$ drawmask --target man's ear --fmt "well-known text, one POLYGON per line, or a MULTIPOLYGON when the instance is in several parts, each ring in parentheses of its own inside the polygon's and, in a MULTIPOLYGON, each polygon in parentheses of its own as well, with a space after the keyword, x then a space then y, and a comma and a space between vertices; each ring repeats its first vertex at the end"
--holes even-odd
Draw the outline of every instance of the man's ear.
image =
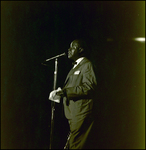
POLYGON ((79 48, 79 53, 81 53, 85 50, 83 48, 79 48))

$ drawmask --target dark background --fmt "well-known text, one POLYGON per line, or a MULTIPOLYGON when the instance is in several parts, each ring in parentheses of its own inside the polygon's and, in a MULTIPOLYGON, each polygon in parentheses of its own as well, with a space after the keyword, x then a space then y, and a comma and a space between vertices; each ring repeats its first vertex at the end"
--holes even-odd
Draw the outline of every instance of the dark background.
MULTIPOLYGON (((100 114, 97 118, 96 138, 98 148, 112 148, 116 149, 121 148, 144 148, 144 139, 145 135, 144 126, 144 110, 145 106, 144 95, 144 79, 145 43, 135 41, 131 38, 140 37, 145 37, 145 24, 144 20, 145 16, 145 1, 98 1, 47 1, 1 1, 1 93, 1 149, 49 149, 51 107, 51 103, 48 99, 48 95, 53 88, 54 66, 54 60, 47 62, 48 67, 41 64, 44 60, 67 51, 72 40, 80 37, 84 37, 90 45, 91 59, 98 69, 98 78, 100 89, 98 100, 100 103, 100 114)), ((68 130, 68 125, 63 113, 62 104, 56 104, 54 134, 55 143, 53 148, 63 148, 68 130)), ((71 62, 65 57, 60 57, 58 61, 58 71, 57 86, 62 87, 67 74, 71 67, 71 62)))

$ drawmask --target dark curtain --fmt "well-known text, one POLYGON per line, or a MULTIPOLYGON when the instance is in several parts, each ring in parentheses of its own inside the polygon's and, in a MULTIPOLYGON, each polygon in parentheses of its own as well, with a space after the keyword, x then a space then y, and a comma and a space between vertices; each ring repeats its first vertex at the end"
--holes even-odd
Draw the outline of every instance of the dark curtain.
MULTIPOLYGON (((97 148, 112 148, 116 149, 121 148, 144 148, 144 78, 145 42, 138 42, 131 39, 137 37, 145 37, 144 30, 145 26, 144 17, 144 11, 145 1, 122 1, 118 2, 114 1, 39 1, 1 1, 1 149, 48 149, 50 141, 51 102, 48 99, 49 94, 53 88, 54 72, 54 60, 46 62, 47 67, 41 64, 44 60, 67 51, 72 40, 79 38, 84 38, 90 46, 90 58, 98 69, 98 86, 100 87, 98 92, 98 109, 95 133, 94 138, 97 144, 97 148)), ((54 143, 53 148, 63 148, 66 141, 68 130, 68 124, 63 112, 63 105, 62 104, 56 104, 54 126, 54 143)), ((58 66, 57 87, 62 87, 67 74, 71 67, 71 62, 65 57, 60 57, 58 61, 58 66)))

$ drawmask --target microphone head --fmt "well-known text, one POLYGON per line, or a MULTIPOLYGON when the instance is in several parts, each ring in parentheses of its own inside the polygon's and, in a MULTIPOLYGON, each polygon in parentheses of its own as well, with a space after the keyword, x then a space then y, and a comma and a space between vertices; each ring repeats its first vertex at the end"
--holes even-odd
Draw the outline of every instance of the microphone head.
POLYGON ((65 51, 64 53, 58 55, 51 58, 45 60, 45 61, 49 61, 56 58, 66 55, 65 51))
POLYGON ((64 52, 63 55, 66 55, 66 52, 64 52))

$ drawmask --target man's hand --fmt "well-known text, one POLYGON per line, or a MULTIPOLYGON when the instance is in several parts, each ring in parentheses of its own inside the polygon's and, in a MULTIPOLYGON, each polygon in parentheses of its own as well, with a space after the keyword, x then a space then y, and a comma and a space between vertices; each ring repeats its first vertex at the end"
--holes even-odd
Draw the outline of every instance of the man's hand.
POLYGON ((61 88, 60 87, 56 90, 54 90, 50 93, 49 98, 49 100, 51 100, 55 102, 60 103, 60 100, 61 96, 59 95, 57 95, 57 90, 59 92, 60 90, 61 92, 61 88))
POLYGON ((64 94, 63 90, 59 87, 58 88, 56 91, 56 95, 63 97, 64 95, 64 94))

